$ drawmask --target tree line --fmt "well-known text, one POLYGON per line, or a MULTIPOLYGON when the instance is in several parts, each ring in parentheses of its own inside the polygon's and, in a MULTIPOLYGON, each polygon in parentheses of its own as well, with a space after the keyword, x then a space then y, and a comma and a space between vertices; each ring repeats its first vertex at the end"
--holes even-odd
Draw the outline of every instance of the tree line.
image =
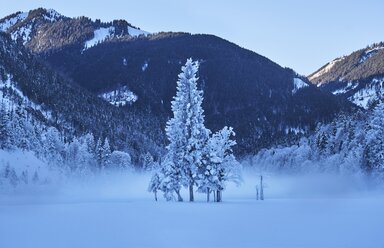
MULTIPOLYGON (((69 140, 56 128, 40 121, 34 116, 26 110, 27 105, 22 105, 14 104, 8 96, 4 96, 4 92, 1 92, 0 113, 0 150, 11 152, 15 151, 32 152, 51 169, 59 171, 64 175, 70 174, 82 177, 100 171, 113 169, 118 170, 134 169, 131 157, 128 153, 112 149, 107 138, 102 139, 101 136, 97 139, 90 133, 77 137, 76 136, 69 140)), ((0 169, 0 180, 4 180, 13 186, 23 182, 37 182, 39 177, 38 172, 39 168, 35 168, 34 174, 28 175, 27 170, 23 170, 18 175, 14 168, 17 164, 10 164, 9 162, 0 169)))

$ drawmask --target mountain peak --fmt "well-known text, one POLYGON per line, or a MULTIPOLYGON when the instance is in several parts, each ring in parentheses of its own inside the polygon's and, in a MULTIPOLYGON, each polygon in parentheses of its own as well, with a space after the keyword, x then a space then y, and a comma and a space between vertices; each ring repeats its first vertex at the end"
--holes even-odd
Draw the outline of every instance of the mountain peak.
POLYGON ((51 9, 38 8, 27 12, 17 12, 1 19, 0 20, 0 31, 5 32, 11 34, 12 40, 22 40, 24 45, 31 40, 31 36, 35 27, 47 22, 51 23, 66 18, 55 10, 51 9))
POLYGON ((328 63, 307 77, 308 79, 323 90, 345 98, 358 106, 367 109, 376 104, 384 95, 384 42, 376 43, 351 53, 351 54, 336 59, 328 63))
POLYGON ((49 21, 56 21, 64 17, 64 16, 55 10, 54 9, 36 8, 38 9, 30 10, 28 13, 28 18, 43 18, 49 21))
POLYGON ((17 12, 4 18, 0 19, 0 31, 5 32, 10 34, 13 40, 22 42, 25 45, 33 52, 38 53, 43 53, 62 48, 63 46, 74 45, 80 47, 79 52, 89 48, 110 39, 116 39, 124 37, 133 38, 150 35, 149 33, 141 30, 125 20, 114 20, 111 22, 102 22, 98 19, 94 21, 84 16, 75 18, 71 18, 64 16, 53 9, 38 8, 27 12, 17 12))
POLYGON ((308 79, 314 84, 319 86, 326 83, 334 81, 338 81, 357 80, 363 78, 367 78, 375 75, 384 74, 384 41, 379 43, 375 43, 363 49, 358 50, 346 56, 340 57, 333 60, 322 67, 313 73, 308 76, 308 79))
POLYGON ((8 32, 16 29, 21 26, 25 25, 31 21, 42 20, 50 22, 54 22, 67 17, 64 16, 53 9, 38 8, 38 9, 31 10, 27 12, 22 12, 20 11, 7 16, 1 19, 0 20, 0 31, 4 32, 8 32))

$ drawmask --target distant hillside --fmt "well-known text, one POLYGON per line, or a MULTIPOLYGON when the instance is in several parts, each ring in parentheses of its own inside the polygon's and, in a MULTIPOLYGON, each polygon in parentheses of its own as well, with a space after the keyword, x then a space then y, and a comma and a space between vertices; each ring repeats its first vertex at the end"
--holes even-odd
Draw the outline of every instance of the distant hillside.
MULTIPOLYGON (((27 13, 17 13, 1 20, 4 30, 16 40, 21 40, 30 51, 37 55, 62 76, 69 79, 72 83, 92 92, 113 105, 117 112, 135 113, 135 119, 143 133, 154 133, 153 125, 164 128, 166 121, 171 116, 170 102, 176 91, 176 81, 182 64, 190 57, 200 62, 199 85, 204 91, 204 107, 208 127, 214 131, 225 125, 233 126, 237 134, 237 154, 253 153, 262 148, 278 143, 291 141, 313 130, 318 123, 329 121, 342 110, 348 111, 353 107, 348 102, 321 91, 290 69, 281 67, 267 58, 222 39, 211 35, 192 35, 184 33, 166 33, 150 34, 135 27, 123 20, 104 23, 84 17, 76 18, 69 18, 56 14, 48 21, 45 13, 58 13, 51 10, 38 9, 27 13), (150 125, 144 124, 153 118, 157 122, 150 125), (9 25, 4 29, 4 23, 16 23, 9 25), (25 33, 17 32, 24 29, 29 31, 25 33), (32 15, 35 11, 41 15, 32 15)), ((112 133, 117 130, 110 128, 112 133)))
POLYGON ((30 113, 60 130, 64 138, 69 139, 75 135, 80 135, 92 132, 97 138, 109 137, 115 149, 121 149, 130 152, 137 163, 140 154, 150 152, 154 155, 158 155, 164 145, 162 131, 158 122, 154 117, 144 113, 139 113, 114 107, 86 90, 72 83, 49 68, 41 61, 37 59, 22 46, 14 43, 8 35, 0 32, 0 80, 9 83, 0 89, 3 94, 18 94, 20 99, 17 104, 29 110, 30 113))
POLYGON ((46 9, 40 8, 27 12, 18 12, 0 19, 0 30, 10 34, 13 40, 22 42, 28 48, 35 53, 47 53, 61 49, 67 46, 76 45, 83 45, 78 49, 86 49, 96 45, 101 42, 115 38, 132 38, 150 34, 135 27, 124 20, 115 20, 112 22, 104 23, 99 20, 93 21, 89 18, 85 17, 72 18, 66 17, 51 9, 46 9))
POLYGON ((357 105, 364 108, 368 108, 376 103, 376 102, 384 96, 384 43, 382 42, 370 46, 352 53, 350 55, 335 59, 307 77, 314 84, 318 86, 323 90, 344 97, 357 105))

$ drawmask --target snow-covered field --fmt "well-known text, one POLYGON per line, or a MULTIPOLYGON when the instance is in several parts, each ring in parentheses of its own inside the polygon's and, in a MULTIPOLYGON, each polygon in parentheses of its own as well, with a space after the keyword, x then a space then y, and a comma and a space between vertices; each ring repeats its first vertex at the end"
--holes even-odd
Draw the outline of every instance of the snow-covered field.
POLYGON ((335 176, 289 176, 265 175, 265 201, 255 201, 255 185, 258 180, 247 171, 241 187, 229 186, 224 193, 222 203, 205 203, 205 195, 198 195, 198 201, 193 203, 185 202, 166 202, 160 197, 160 202, 155 202, 152 195, 146 191, 150 175, 111 175, 95 178, 79 183, 74 182, 44 190, 40 188, 4 193, 0 196, 0 247, 8 248, 15 247, 53 247, 58 248, 93 247, 255 247, 384 247, 384 238, 382 231, 384 224, 384 197, 381 190, 367 190, 368 186, 360 180, 335 176))

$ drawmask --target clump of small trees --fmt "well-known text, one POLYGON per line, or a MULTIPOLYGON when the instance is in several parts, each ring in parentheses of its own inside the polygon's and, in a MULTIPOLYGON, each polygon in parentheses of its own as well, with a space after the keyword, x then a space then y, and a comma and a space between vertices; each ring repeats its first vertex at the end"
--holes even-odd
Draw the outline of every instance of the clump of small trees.
POLYGON ((157 192, 162 191, 166 200, 174 200, 183 201, 180 191, 183 187, 188 188, 189 196, 189 201, 194 201, 195 186, 199 192, 207 193, 207 202, 213 192, 215 202, 222 202, 222 192, 225 188, 225 182, 232 181, 238 184, 241 180, 240 173, 240 165, 236 160, 233 154, 233 146, 237 144, 233 138, 236 134, 231 127, 226 127, 213 134, 204 124, 204 111, 202 107, 203 97, 203 91, 197 88, 197 74, 199 65, 197 61, 193 61, 189 58, 183 67, 177 82, 177 92, 171 104, 173 116, 167 123, 166 132, 169 143, 167 147, 167 153, 162 163, 161 167, 153 176, 150 182, 149 191, 154 193, 157 201, 157 192))

